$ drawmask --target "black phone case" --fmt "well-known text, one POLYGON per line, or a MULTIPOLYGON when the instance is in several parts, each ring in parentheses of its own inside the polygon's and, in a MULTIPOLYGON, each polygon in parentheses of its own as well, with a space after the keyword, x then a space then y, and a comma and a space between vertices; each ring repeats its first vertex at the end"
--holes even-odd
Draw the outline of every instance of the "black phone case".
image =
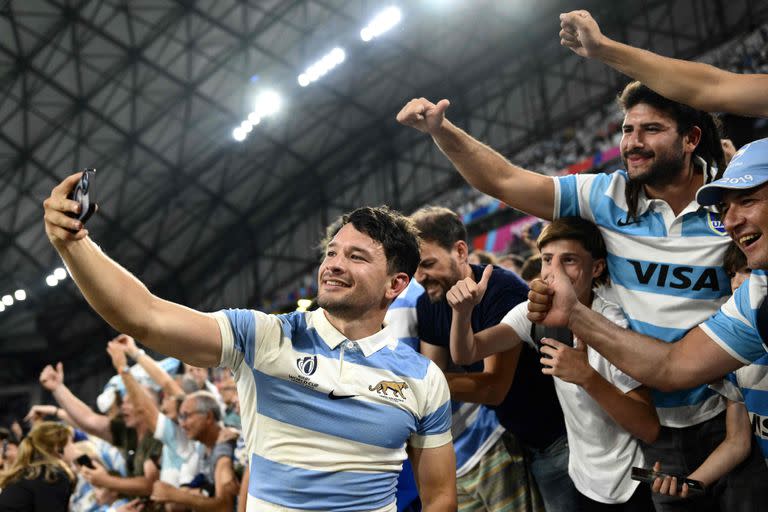
POLYGON ((656 478, 663 478, 667 476, 676 477, 678 485, 677 488, 678 493, 682 491, 682 487, 683 483, 688 484, 689 490, 689 494, 703 493, 705 489, 703 483, 697 480, 689 479, 682 475, 666 473, 664 472, 656 472, 651 469, 632 467, 631 478, 638 481, 647 483, 651 486, 656 478))
MULTIPOLYGON (((80 214, 67 213, 68 216, 78 219, 81 223, 85 224, 90 218, 98 207, 92 197, 93 184, 93 180, 96 170, 94 169, 84 169, 81 177, 73 191, 66 198, 76 201, 80 204, 80 214)), ((70 232, 76 232, 72 230, 70 232)))

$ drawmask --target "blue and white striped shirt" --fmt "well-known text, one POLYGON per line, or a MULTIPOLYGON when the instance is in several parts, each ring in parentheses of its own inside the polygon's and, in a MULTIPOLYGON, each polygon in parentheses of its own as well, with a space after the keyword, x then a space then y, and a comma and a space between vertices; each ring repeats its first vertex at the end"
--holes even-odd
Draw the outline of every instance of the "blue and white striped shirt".
MULTIPOLYGON (((624 310, 632 330, 669 342, 677 341, 689 330, 707 319, 726 301, 730 291, 729 279, 723 267, 724 254, 730 242, 716 212, 693 201, 676 217, 666 201, 647 198, 641 190, 637 219, 628 219, 625 190, 628 179, 626 171, 618 171, 612 174, 576 175, 555 178, 555 206, 554 217, 579 216, 592 221, 598 226, 606 244, 608 255, 607 261, 612 283, 605 295, 624 310)), ((696 388, 668 393, 654 391, 654 400, 662 424, 671 427, 683 427, 697 424, 713 417, 725 409, 723 398, 705 385, 696 388)))
POLYGON ((765 355, 768 348, 758 332, 758 312, 768 292, 768 275, 765 270, 753 270, 750 275, 734 293, 732 297, 722 306, 718 312, 700 326, 705 333, 722 348, 732 356, 745 364, 753 362, 765 355))
POLYGON ((221 365, 233 370, 240 398, 243 429, 251 463, 247 510, 278 510, 395 511, 395 488, 399 471, 406 456, 406 444, 419 448, 434 448, 451 442, 449 392, 445 378, 436 365, 392 337, 386 328, 365 339, 350 341, 330 324, 323 310, 282 315, 268 315, 254 310, 224 310, 213 315, 219 323, 222 339, 221 365))

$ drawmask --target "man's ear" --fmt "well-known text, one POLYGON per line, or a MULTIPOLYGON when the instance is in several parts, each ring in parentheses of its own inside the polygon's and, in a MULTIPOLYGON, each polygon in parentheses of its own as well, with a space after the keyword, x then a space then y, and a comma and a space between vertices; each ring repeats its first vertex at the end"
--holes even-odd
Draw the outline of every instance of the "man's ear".
POLYGON ((467 259, 469 254, 469 250, 467 245, 465 241, 461 240, 455 242, 453 248, 456 252, 458 256, 459 263, 464 263, 467 259))
POLYGON ((690 128, 683 138, 685 151, 692 154, 701 141, 702 133, 701 127, 694 126, 690 128))
POLYGON ((403 272, 401 272, 394 275, 390 280, 390 284, 386 292, 386 298, 389 300, 393 300, 409 285, 410 279, 408 275, 403 272))
POLYGON ((606 272, 606 261, 603 257, 593 262, 593 269, 592 276, 593 280, 598 278, 606 272))

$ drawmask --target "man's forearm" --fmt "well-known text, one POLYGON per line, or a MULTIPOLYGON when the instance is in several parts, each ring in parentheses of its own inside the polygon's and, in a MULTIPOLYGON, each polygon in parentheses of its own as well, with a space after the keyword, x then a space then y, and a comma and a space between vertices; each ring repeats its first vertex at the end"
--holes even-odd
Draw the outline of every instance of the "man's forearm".
POLYGON ((617 367, 640 382, 652 388, 663 389, 670 387, 667 364, 672 345, 618 326, 600 314, 579 303, 573 310, 570 317, 569 328, 580 340, 596 350, 617 367))
POLYGON ((649 402, 642 402, 623 392, 595 371, 590 379, 583 385, 584 389, 603 409, 616 423, 633 436, 648 444, 655 442, 660 430, 660 424, 654 408, 649 402))
POLYGON ((96 312, 118 331, 140 339, 144 344, 161 353, 176 357, 196 366, 205 367, 217 365, 221 354, 219 327, 215 319, 210 316, 156 297, 135 277, 105 254, 89 239, 85 239, 75 242, 55 245, 70 270, 77 285, 96 312))
POLYGON ((75 426, 84 430, 89 433, 103 438, 107 441, 111 442, 112 440, 105 430, 105 425, 108 426, 109 420, 105 417, 96 413, 86 404, 71 392, 66 385, 61 384, 52 393, 55 399, 71 421, 75 426))
POLYGON ((615 41, 607 39, 595 57, 617 70, 641 82, 668 99, 686 104, 705 111, 718 111, 725 110, 755 116, 755 112, 743 111, 736 105, 728 105, 726 95, 720 96, 723 91, 719 90, 722 80, 728 80, 730 73, 707 64, 681 60, 663 56, 615 41))
POLYGON ((137 353, 130 356, 145 370, 152 380, 162 387, 164 393, 170 396, 174 396, 183 394, 183 390, 179 384, 151 357, 141 350, 137 353))
POLYGON ((481 372, 476 373, 445 373, 451 394, 452 399, 460 401, 490 405, 497 405, 502 402, 509 390, 509 387, 505 390, 500 388, 498 376, 489 373, 481 372))
POLYGON ((524 169, 513 164, 495 150, 475 139, 446 119, 440 132, 433 134, 433 138, 440 149, 448 158, 468 183, 478 190, 501 200, 513 207, 548 220, 552 220, 554 201, 554 187, 551 178, 524 169))
POLYGON ((146 336, 148 315, 154 298, 147 288, 142 283, 109 257, 89 238, 78 241, 55 246, 67 266, 74 280, 88 302, 99 315, 118 331, 142 339, 146 336))
POLYGON ((124 478, 108 475, 105 482, 102 486, 128 496, 149 496, 152 491, 153 480, 145 476, 133 477, 124 477, 124 478))
POLYGON ((462 365, 471 364, 480 359, 476 357, 476 349, 474 341, 474 337, 471 325, 471 314, 467 314, 455 311, 453 313, 450 334, 450 347, 451 357, 454 362, 462 365))
POLYGON ((205 512, 231 512, 233 505, 233 500, 231 495, 227 494, 223 496, 207 497, 179 490, 174 495, 173 503, 186 506, 196 511, 205 512))

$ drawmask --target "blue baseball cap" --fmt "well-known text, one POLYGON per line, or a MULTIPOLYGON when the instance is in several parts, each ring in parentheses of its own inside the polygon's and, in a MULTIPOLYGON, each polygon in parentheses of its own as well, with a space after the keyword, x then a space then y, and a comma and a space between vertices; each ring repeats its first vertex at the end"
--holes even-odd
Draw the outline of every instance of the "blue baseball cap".
POLYGON ((701 187, 697 192, 696 197, 697 202, 703 206, 716 205, 721 202, 726 190, 747 190, 765 184, 768 180, 768 137, 749 143, 736 152, 721 178, 701 187))

